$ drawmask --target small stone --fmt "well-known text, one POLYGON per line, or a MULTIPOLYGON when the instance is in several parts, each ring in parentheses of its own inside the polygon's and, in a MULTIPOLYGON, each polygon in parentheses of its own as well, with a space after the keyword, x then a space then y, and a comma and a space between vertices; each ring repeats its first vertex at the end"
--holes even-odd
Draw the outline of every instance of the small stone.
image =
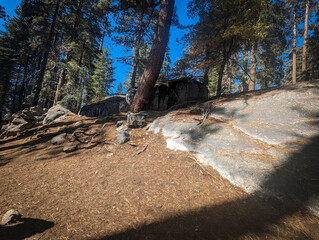
POLYGON ((84 123, 83 122, 81 119, 79 122, 78 120, 75 124, 75 126, 77 126, 84 123))
POLYGON ((64 133, 61 133, 63 134, 60 134, 51 139, 51 143, 55 145, 60 145, 64 143, 65 141, 66 135, 68 134, 64 133))
POLYGON ((123 125, 124 123, 124 121, 117 121, 116 126, 117 128, 123 125))
POLYGON ((3 225, 5 225, 17 222, 18 221, 21 219, 21 215, 18 210, 12 209, 8 211, 3 215, 1 223, 3 225))
POLYGON ((145 114, 143 113, 128 113, 127 116, 127 125, 132 128, 141 128, 146 126, 147 125, 145 119, 145 114))
POLYGON ((73 142, 68 142, 70 143, 65 144, 63 148, 63 151, 67 153, 69 153, 77 150, 78 149, 78 145, 73 142))
POLYGON ((130 140, 130 136, 128 132, 124 130, 123 130, 119 131, 119 132, 117 136, 117 143, 119 144, 123 144, 128 141, 130 140))
POLYGON ((128 126, 124 125, 123 125, 119 127, 118 126, 117 131, 127 131, 128 130, 128 126))

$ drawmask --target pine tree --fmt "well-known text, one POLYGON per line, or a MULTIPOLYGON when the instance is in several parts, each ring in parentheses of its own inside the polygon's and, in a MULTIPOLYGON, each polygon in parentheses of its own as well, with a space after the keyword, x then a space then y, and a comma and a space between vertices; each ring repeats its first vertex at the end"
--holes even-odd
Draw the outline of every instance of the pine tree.
POLYGON ((105 98, 106 96, 111 94, 111 89, 115 80, 114 77, 114 70, 112 60, 109 56, 109 52, 107 49, 103 49, 102 53, 98 56, 94 64, 94 70, 90 78, 90 79, 89 83, 87 87, 88 91, 86 99, 87 98, 88 102, 96 101, 105 98))
POLYGON ((175 0, 161 0, 161 7, 156 25, 154 32, 153 39, 148 62, 147 66, 142 76, 141 82, 139 86, 130 109, 133 112, 137 112, 141 111, 144 105, 148 100, 151 94, 151 91, 157 79, 159 74, 162 67, 169 38, 169 32, 174 9, 175 0))
POLYGON ((123 85, 120 81, 120 83, 118 85, 116 93, 118 95, 122 95, 123 93, 123 88, 124 90, 123 85))

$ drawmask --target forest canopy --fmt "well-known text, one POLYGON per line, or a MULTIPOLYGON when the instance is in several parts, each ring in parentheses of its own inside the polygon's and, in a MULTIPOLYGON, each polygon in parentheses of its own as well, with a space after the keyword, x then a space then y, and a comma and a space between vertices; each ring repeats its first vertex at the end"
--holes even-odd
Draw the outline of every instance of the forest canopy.
POLYGON ((182 26, 173 0, 90 0, 22 0, 13 17, 8 17, 4 7, 0 5, 0 17, 4 22, 4 31, 0 31, 0 110, 1 120, 8 113, 14 113, 24 108, 37 105, 48 108, 56 104, 61 104, 74 112, 78 112, 82 105, 116 94, 122 94, 124 89, 139 87, 140 100, 145 102, 155 81, 162 81, 185 77, 196 79, 207 86, 212 96, 262 89, 319 77, 319 45, 318 0, 276 0, 194 0, 186 1, 188 18, 192 19, 192 24, 182 26), (171 50, 168 45, 169 31, 171 25, 188 31, 180 39, 184 48, 183 56, 176 61, 173 67, 171 63, 171 50), (130 66, 131 70, 125 79, 114 79, 114 62, 118 60, 130 66), (129 52, 118 59, 111 58, 111 49, 105 41, 106 37, 115 43, 124 47, 129 52), (120 81, 117 92, 112 89, 116 80, 120 81))

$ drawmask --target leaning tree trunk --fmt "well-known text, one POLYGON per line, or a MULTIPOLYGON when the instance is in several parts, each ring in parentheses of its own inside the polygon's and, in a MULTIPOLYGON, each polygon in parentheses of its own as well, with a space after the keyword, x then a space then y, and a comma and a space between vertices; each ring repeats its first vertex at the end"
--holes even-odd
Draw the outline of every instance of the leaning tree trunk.
POLYGON ((306 5, 305 15, 305 19, 304 36, 303 47, 302 64, 302 73, 305 73, 306 69, 306 61, 307 45, 308 32, 308 28, 309 12, 310 0, 307 0, 306 5))
POLYGON ((161 0, 161 7, 153 37, 152 46, 150 52, 147 66, 143 73, 140 84, 137 91, 130 109, 133 112, 137 112, 141 111, 144 105, 148 100, 151 95, 151 92, 155 84, 161 70, 169 38, 169 33, 174 7, 175 0, 161 0))
POLYGON ((54 34, 54 30, 58 13, 60 4, 60 0, 57 0, 55 10, 52 21, 49 34, 45 47, 44 52, 45 50, 42 65, 40 71, 39 76, 36 82, 36 89, 35 94, 32 105, 34 106, 38 105, 39 98, 42 85, 46 68, 49 55, 51 46, 51 42, 53 38, 54 34))
POLYGON ((293 57, 292 70, 292 83, 293 85, 296 84, 296 66, 296 44, 297 32, 296 27, 297 29, 296 22, 296 8, 294 7, 293 24, 293 46, 292 53, 293 57))
POLYGON ((255 89, 256 72, 256 63, 255 48, 255 44, 252 45, 251 54, 250 71, 250 80, 248 86, 248 91, 254 91, 255 89))

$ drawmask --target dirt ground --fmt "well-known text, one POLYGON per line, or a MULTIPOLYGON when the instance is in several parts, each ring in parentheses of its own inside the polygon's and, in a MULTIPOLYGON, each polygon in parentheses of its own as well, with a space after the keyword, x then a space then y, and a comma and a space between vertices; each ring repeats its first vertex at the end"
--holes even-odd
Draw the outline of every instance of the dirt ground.
POLYGON ((46 127, 40 126, 18 136, 0 140, 0 212, 1 216, 9 209, 18 209, 23 216, 22 221, 17 224, 6 226, 0 226, 0 239, 165 239, 319 239, 319 220, 302 209, 292 209, 279 201, 263 196, 249 195, 223 178, 212 167, 200 165, 191 153, 172 151, 166 148, 165 139, 159 134, 155 134, 144 129, 130 129, 130 142, 116 146, 116 121, 125 118, 123 114, 110 118, 100 119, 71 116, 65 120, 46 127), (71 153, 63 153, 62 146, 50 145, 50 139, 59 133, 67 132, 69 138, 74 130, 85 124, 93 134, 88 137, 88 143, 79 144, 79 149, 71 153), (76 123, 81 120, 80 125, 76 123))

